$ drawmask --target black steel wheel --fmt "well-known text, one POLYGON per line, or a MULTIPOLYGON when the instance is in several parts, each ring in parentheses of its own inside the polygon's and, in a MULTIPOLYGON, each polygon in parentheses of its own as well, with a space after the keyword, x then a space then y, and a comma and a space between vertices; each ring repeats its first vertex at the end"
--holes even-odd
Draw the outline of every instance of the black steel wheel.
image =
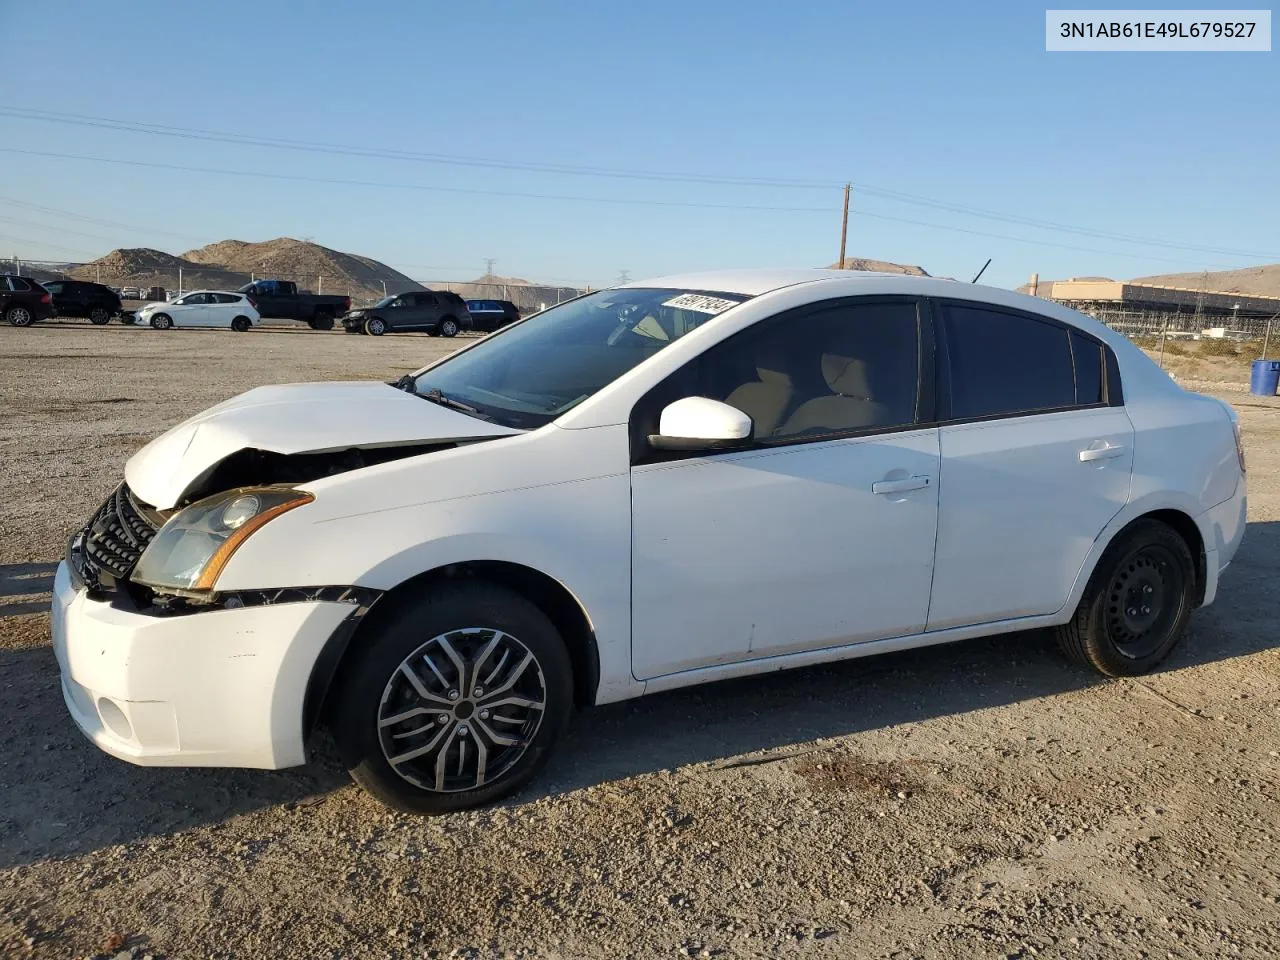
POLYGON ((1075 660, 1108 676, 1134 675, 1149 671, 1167 656, 1183 635, 1195 600, 1197 584, 1195 559, 1183 538, 1166 524, 1152 519, 1140 519, 1121 532, 1101 558, 1072 620, 1056 629, 1061 648, 1075 660))
POLYGON ((88 318, 92 325, 105 325, 109 323, 111 314, 106 308, 99 307, 91 309, 88 318))

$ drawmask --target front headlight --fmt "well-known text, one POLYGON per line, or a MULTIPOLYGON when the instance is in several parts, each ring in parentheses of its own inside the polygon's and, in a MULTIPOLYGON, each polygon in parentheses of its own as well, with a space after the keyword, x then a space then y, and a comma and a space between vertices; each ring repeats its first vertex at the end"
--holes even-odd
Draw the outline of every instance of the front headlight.
POLYGON ((212 590, 220 573, 233 554, 252 533, 277 516, 314 500, 313 494, 289 488, 269 487, 265 488, 239 488, 217 494, 184 508, 167 521, 142 554, 131 577, 132 581, 151 587, 182 592, 206 592, 212 590))

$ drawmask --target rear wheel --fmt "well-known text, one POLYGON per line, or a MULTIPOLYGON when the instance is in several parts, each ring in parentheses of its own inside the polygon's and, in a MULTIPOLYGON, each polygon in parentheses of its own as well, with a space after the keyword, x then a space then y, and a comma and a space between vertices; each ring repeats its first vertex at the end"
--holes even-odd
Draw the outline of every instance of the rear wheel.
POLYGON ((234 318, 231 323, 232 330, 238 332, 246 332, 250 330, 252 325, 250 318, 242 315, 234 318))
POLYGON ((169 315, 162 313, 158 313, 153 315, 150 321, 150 325, 155 329, 160 330, 169 330, 173 325, 173 321, 169 315))
POLYGON ((314 330, 325 331, 333 329, 334 325, 334 317, 331 313, 320 311, 309 321, 308 325, 314 330))
POLYGON ((1196 580, 1195 562, 1186 543, 1174 530, 1159 521, 1143 519, 1135 522, 1118 536, 1101 559, 1071 621, 1055 629, 1060 646, 1073 659, 1108 676, 1136 675, 1149 671, 1170 653, 1184 632, 1194 603, 1196 580))
POLYGON ((34 314, 27 307, 20 305, 13 305, 5 312, 5 317, 8 323, 15 327, 26 327, 31 325, 34 321, 34 314))
POLYGON ((572 703, 572 669, 563 641, 548 618, 524 597, 491 584, 452 583, 421 593, 383 620, 345 676, 330 724, 341 755, 354 780, 383 803, 406 812, 443 813, 482 805, 514 792, 542 768, 566 725, 572 703))
POLYGON ((373 336, 380 336, 384 334, 387 328, 385 322, 382 318, 374 317, 365 321, 364 328, 366 333, 373 336))
POLYGON ((444 317, 439 324, 439 331, 441 335, 447 338, 455 337, 459 331, 459 326, 457 320, 452 317, 444 317))
POLYGON ((98 307, 91 310, 88 318, 93 325, 105 325, 109 322, 111 314, 106 308, 98 307))

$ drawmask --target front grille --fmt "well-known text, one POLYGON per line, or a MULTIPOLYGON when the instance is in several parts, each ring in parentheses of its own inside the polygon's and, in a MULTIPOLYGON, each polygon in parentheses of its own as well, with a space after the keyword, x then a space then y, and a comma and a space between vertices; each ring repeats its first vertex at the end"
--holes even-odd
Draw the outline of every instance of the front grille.
POLYGON ((80 577, 91 589, 108 590, 127 578, 163 522, 152 508, 137 499, 123 482, 100 507, 86 526, 72 541, 70 559, 80 577))

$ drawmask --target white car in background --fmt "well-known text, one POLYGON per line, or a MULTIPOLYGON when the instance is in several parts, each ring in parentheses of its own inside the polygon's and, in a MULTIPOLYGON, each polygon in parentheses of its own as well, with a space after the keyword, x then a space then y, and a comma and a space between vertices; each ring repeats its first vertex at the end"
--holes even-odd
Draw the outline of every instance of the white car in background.
POLYGON ((194 291, 185 294, 169 303, 157 302, 148 304, 136 311, 135 319, 138 324, 148 324, 154 328, 163 330, 175 327, 226 327, 239 332, 247 331, 260 321, 260 314, 245 294, 223 291, 194 291))
POLYGON ((1149 671, 1174 649, 1194 608, 1211 603, 1245 530, 1246 484, 1237 420, 1227 403, 1182 390, 1136 346, 1090 317, 1038 298, 940 279, 844 272, 756 271, 670 277, 589 294, 513 324, 399 381, 264 386, 215 406, 161 435, 127 461, 124 481, 73 539, 55 577, 51 627, 66 703, 76 723, 102 750, 139 764, 285 767, 303 763, 309 729, 327 724, 354 779, 395 808, 434 813, 484 804, 519 788, 545 763, 572 709, 727 678, 1007 632, 1051 627, 1070 658, 1107 676, 1149 671))

